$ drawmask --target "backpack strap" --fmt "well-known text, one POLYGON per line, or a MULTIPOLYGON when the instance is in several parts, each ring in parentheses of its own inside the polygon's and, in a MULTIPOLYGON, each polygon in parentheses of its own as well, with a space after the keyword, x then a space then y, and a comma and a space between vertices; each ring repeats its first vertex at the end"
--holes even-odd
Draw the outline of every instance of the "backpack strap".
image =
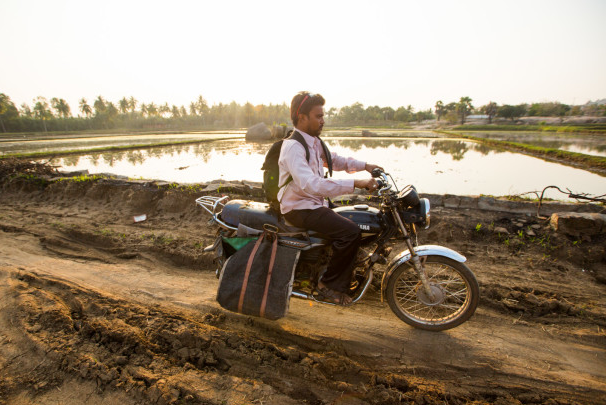
MULTIPOLYGON (((328 176, 332 177, 333 170, 333 166, 332 157, 329 150, 327 146, 322 139, 319 138, 320 140, 323 151, 326 158, 326 162, 328 167, 328 173, 325 174, 325 178, 329 177, 328 176)), ((327 197, 327 201, 330 209, 332 209, 336 207, 336 206, 332 201, 331 199, 327 197)))
POLYGON ((297 131, 293 131, 293 132, 288 139, 291 139, 296 140, 303 145, 304 149, 305 149, 306 157, 307 162, 309 163, 310 158, 310 154, 308 146, 305 140, 301 134, 297 131))
MULTIPOLYGON (((291 131, 289 137, 284 139, 292 139, 298 141, 304 148, 306 156, 306 160, 309 164, 310 154, 309 149, 307 144, 305 140, 301 134, 299 132, 295 131, 291 131)), ((282 186, 278 185, 278 190, 279 190, 289 184, 293 179, 291 175, 290 174, 286 181, 282 186)))
POLYGON ((318 138, 320 140, 323 151, 327 161, 328 171, 329 176, 332 177, 333 169, 332 157, 329 150, 327 146, 322 139, 318 138))
MULTIPOLYGON (((304 138, 298 131, 294 130, 295 131, 289 132, 290 136, 285 139, 291 139, 296 140, 303 145, 306 155, 306 160, 309 164, 310 154, 308 146, 304 138)), ((320 141, 322 149, 326 158, 326 162, 328 167, 328 171, 327 175, 331 175, 329 176, 332 177, 333 169, 332 157, 329 150, 327 146, 321 138, 318 138, 320 141)), ((289 184, 293 179, 290 174, 287 180, 281 187, 279 184, 279 190, 289 184)), ((330 208, 334 208, 334 205, 328 197, 328 201, 330 208)))
MULTIPOLYGON (((329 150, 327 146, 321 138, 317 138, 320 140, 321 146, 325 156, 328 169, 328 173, 330 177, 332 177, 333 169, 332 157, 329 150)), ((289 138, 290 139, 294 139, 300 142, 304 146, 306 154, 306 159, 309 164, 310 155, 307 143, 301 134, 297 131, 293 131, 289 138)))

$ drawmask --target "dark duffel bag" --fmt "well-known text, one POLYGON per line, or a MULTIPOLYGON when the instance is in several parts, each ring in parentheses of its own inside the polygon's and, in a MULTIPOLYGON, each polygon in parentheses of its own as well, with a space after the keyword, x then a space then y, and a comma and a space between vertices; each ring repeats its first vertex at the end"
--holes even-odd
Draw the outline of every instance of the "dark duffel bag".
POLYGON ((275 320, 285 316, 288 312, 290 296, 293 285, 294 270, 300 254, 300 250, 278 245, 277 227, 264 226, 265 230, 254 243, 251 241, 228 258, 224 265, 220 276, 217 300, 222 307, 231 311, 275 320))

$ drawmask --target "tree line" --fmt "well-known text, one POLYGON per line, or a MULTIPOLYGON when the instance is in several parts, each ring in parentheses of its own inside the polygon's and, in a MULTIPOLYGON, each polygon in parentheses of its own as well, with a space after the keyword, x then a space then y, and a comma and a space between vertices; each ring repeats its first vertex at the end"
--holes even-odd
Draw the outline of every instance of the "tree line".
POLYGON ((566 116, 606 116, 606 104, 590 103, 580 106, 581 105, 572 106, 556 102, 545 102, 528 104, 508 105, 510 104, 499 105, 492 101, 485 105, 475 108, 472 104, 472 99, 468 97, 463 97, 457 102, 453 102, 445 104, 441 101, 437 101, 435 107, 436 120, 445 119, 451 123, 460 122, 462 125, 471 114, 476 114, 481 115, 488 120, 489 125, 495 117, 497 117, 514 121, 522 117, 558 117, 562 118, 566 116))
POLYGON ((58 98, 47 99, 43 97, 37 97, 31 106, 24 102, 18 109, 6 94, 0 93, 0 130, 6 132, 73 131, 118 129, 137 130, 188 130, 220 128, 236 128, 247 127, 259 122, 274 123, 278 124, 288 122, 290 118, 289 107, 285 104, 254 105, 247 103, 241 105, 235 102, 227 104, 220 103, 210 106, 201 95, 187 106, 138 102, 134 97, 124 97, 116 103, 99 96, 91 102, 84 98, 80 99, 75 115, 70 105, 64 99, 58 98))
MULTIPOLYGON (((65 99, 37 97, 31 105, 23 103, 18 109, 7 94, 0 93, 0 130, 7 132, 74 131, 118 129, 135 130, 175 130, 220 129, 248 127, 258 122, 264 122, 269 125, 290 125, 289 107, 286 103, 265 105, 239 104, 233 101, 228 104, 219 103, 210 106, 201 95, 187 106, 138 102, 134 97, 124 97, 115 103, 100 96, 90 102, 84 98, 80 99, 75 113, 65 99)), ((570 115, 606 116, 606 104, 590 103, 580 106, 572 106, 556 102, 549 102, 513 105, 502 105, 492 102, 475 108, 471 98, 464 96, 458 101, 446 103, 438 100, 433 109, 416 111, 412 106, 394 108, 390 107, 366 106, 358 102, 339 108, 332 107, 325 112, 328 125, 376 125, 397 126, 432 120, 439 122, 464 124, 471 114, 481 114, 490 122, 497 117, 513 121, 524 116, 543 116, 562 117, 570 115)))

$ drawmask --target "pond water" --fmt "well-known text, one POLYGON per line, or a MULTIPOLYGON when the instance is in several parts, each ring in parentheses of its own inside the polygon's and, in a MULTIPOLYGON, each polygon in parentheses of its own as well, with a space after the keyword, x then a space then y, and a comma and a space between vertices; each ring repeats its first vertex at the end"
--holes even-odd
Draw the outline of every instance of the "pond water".
POLYGON ((187 133, 143 134, 135 135, 117 134, 97 135, 93 136, 87 135, 55 135, 48 137, 43 134, 34 136, 30 135, 9 135, 0 137, 0 155, 10 154, 44 152, 53 151, 68 151, 136 145, 149 145, 161 143, 168 143, 191 142, 237 138, 243 138, 245 131, 204 131, 206 132, 187 133))
POLYGON ((460 132, 471 136, 505 141, 522 143, 545 148, 557 149, 590 155, 599 156, 606 156, 606 135, 598 135, 570 133, 538 132, 516 132, 494 131, 489 132, 475 131, 473 132, 460 132))
MULTIPOLYGON (((542 190, 546 186, 555 185, 564 190, 568 188, 575 193, 587 193, 595 196, 606 193, 606 178, 593 173, 519 154, 501 151, 472 141, 457 139, 415 138, 367 138, 325 137, 331 151, 381 165, 392 175, 398 185, 414 184, 420 193, 472 195, 513 195, 542 190)), ((262 181, 261 167, 266 153, 272 143, 248 143, 243 139, 232 139, 194 144, 154 147, 123 151, 88 153, 52 159, 51 163, 60 167, 63 171, 87 170, 91 173, 111 173, 136 178, 154 179, 182 183, 199 183, 217 179, 262 181)), ((334 178, 363 178, 367 176, 366 172, 351 175, 335 171, 334 178)), ((566 195, 551 191, 545 195, 565 201, 566 195)))

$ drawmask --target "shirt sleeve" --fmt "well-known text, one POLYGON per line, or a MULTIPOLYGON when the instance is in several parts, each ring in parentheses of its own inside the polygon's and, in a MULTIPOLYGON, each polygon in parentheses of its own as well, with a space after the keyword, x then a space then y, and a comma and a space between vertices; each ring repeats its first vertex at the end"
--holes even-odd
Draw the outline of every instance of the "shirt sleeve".
POLYGON ((365 170, 366 165, 366 161, 361 161, 350 157, 348 158, 340 156, 335 152, 331 152, 331 154, 333 165, 333 170, 340 171, 345 171, 349 173, 359 172, 365 170))
POLYGON ((340 179, 324 178, 318 173, 314 173, 312 169, 306 160, 304 147, 298 141, 284 141, 282 148, 286 150, 281 154, 279 162, 280 167, 285 169, 292 176, 293 180, 297 187, 306 193, 317 196, 326 197, 335 197, 344 194, 353 192, 354 188, 354 179, 340 179))

